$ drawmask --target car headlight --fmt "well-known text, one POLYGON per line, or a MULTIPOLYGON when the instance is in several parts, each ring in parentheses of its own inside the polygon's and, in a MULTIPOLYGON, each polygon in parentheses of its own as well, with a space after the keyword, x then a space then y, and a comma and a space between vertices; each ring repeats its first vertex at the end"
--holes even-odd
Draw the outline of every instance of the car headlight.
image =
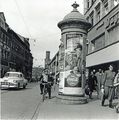
POLYGON ((18 81, 17 80, 13 80, 13 82, 17 83, 18 81))

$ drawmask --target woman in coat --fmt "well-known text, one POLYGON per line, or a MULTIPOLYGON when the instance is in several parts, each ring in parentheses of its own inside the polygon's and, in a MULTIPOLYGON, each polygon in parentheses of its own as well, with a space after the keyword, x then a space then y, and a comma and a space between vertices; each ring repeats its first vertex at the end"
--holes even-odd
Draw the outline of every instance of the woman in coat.
POLYGON ((92 98, 92 93, 94 89, 95 91, 95 87, 97 83, 97 79, 93 71, 92 70, 90 76, 89 74, 88 82, 88 86, 90 90, 89 97, 91 100, 92 98))

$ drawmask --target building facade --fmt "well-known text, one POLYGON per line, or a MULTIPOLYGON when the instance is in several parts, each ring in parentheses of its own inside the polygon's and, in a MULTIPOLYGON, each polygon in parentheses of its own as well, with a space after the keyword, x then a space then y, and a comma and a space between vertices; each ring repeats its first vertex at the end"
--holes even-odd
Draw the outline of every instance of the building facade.
POLYGON ((53 76, 54 75, 55 78, 57 78, 59 74, 59 50, 51 60, 48 65, 49 67, 49 74, 50 72, 53 76))
POLYGON ((117 70, 119 67, 119 0, 84 0, 84 13, 87 20, 93 25, 91 29, 88 32, 88 38, 87 49, 88 47, 86 61, 86 66, 90 71, 94 69, 97 71, 100 68, 105 71, 107 69, 108 69, 109 64, 112 64, 114 67, 114 71, 118 71, 117 70))
POLYGON ((7 32, 7 31, 9 27, 6 22, 6 20, 3 12, 0 12, 0 77, 3 77, 5 70, 6 72, 9 68, 9 62, 8 64, 9 59, 10 51, 10 47, 9 44, 10 46, 9 36, 7 32))
POLYGON ((6 23, 5 16, 4 18, 4 13, 1 13, 1 17, 5 19, 1 19, 4 20, 4 24, 3 25, 3 21, 0 27, 0 38, 1 48, 0 46, 1 50, 0 49, 1 53, 1 62, 0 64, 1 68, 1 72, 0 70, 1 75, 0 77, 3 77, 6 72, 9 71, 18 71, 22 72, 27 79, 30 79, 32 76, 32 71, 33 59, 32 55, 30 51, 29 39, 22 36, 18 34, 11 29, 10 29, 6 23), (7 26, 4 26, 5 25, 7 26))
POLYGON ((49 68, 49 64, 51 60, 50 57, 50 51, 46 51, 46 55, 45 62, 45 69, 48 69, 49 68))

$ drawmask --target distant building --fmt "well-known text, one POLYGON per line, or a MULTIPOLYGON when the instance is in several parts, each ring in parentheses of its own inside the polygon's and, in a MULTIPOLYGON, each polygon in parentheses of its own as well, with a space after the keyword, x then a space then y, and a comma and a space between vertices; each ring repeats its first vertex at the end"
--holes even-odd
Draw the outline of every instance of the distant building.
POLYGON ((41 66, 37 67, 33 67, 32 72, 32 81, 39 81, 43 70, 43 67, 39 67, 41 66))
POLYGON ((9 61, 8 63, 10 56, 9 57, 10 54, 10 48, 9 44, 10 46, 10 41, 9 36, 7 32, 7 31, 9 27, 6 22, 6 20, 3 12, 0 12, 0 77, 4 77, 3 76, 6 70, 7 72, 9 68, 9 61))
POLYGON ((49 72, 53 74, 53 75, 57 75, 59 71, 59 64, 58 66, 59 62, 59 52, 57 52, 54 57, 53 57, 49 63, 48 67, 49 65, 49 72))
POLYGON ((93 69, 97 70, 100 68, 104 70, 108 69, 109 64, 113 64, 114 66, 114 70, 116 71, 119 67, 119 0, 84 0, 84 13, 86 18, 93 26, 88 32, 88 39, 87 48, 88 46, 86 61, 86 65, 89 70, 93 70, 93 69))
POLYGON ((6 72, 9 71, 19 71, 23 73, 27 79, 30 79, 32 75, 32 71, 33 59, 30 49, 29 39, 22 36, 18 34, 11 29, 9 27, 7 24, 3 13, 0 13, 1 18, 3 18, 0 21, 2 22, 0 27, 0 53, 1 57, 0 55, 1 60, 0 65, 1 69, 0 67, 0 77, 3 77, 6 72))
POLYGON ((45 69, 48 69, 48 64, 49 64, 51 59, 50 58, 50 51, 46 51, 46 55, 45 62, 45 69))

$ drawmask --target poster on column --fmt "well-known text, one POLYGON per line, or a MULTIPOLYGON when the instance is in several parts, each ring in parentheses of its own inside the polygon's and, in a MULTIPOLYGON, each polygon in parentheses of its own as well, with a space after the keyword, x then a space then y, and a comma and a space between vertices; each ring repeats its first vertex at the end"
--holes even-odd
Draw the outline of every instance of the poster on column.
POLYGON ((67 37, 66 42, 65 57, 65 70, 63 70, 67 73, 68 73, 70 74, 65 74, 65 87, 81 87, 81 83, 82 65, 83 55, 82 50, 83 44, 83 40, 81 36, 76 34, 68 34, 67 37))

